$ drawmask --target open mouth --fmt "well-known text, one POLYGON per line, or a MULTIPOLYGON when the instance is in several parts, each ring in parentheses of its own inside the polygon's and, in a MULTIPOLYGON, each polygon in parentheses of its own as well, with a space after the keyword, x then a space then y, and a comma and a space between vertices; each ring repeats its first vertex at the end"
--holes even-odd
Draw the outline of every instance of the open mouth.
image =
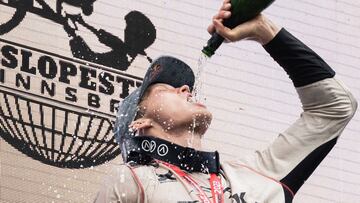
POLYGON ((187 98, 187 102, 192 103, 194 103, 195 102, 192 96, 188 96, 187 98))
POLYGON ((205 105, 198 102, 196 102, 194 97, 191 96, 193 95, 189 95, 187 98, 187 102, 188 102, 197 106, 203 107, 206 108, 206 106, 205 105))

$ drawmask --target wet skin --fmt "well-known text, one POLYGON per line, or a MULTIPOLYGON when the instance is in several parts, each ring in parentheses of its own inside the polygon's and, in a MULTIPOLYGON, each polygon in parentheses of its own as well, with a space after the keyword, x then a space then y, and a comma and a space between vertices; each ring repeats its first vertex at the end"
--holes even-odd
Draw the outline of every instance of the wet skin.
POLYGON ((193 147, 195 148, 200 147, 200 140, 202 136, 208 128, 212 119, 212 113, 202 104, 193 102, 192 95, 187 85, 175 88, 167 84, 159 83, 153 85, 148 88, 147 92, 144 96, 142 101, 139 106, 144 114, 142 118, 136 120, 130 126, 139 132, 139 134, 151 135, 162 138, 187 147, 193 147))

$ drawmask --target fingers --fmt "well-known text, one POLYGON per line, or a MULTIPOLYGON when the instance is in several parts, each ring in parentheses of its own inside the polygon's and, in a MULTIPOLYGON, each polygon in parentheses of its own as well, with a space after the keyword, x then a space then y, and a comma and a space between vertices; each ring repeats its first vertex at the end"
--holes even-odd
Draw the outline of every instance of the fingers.
MULTIPOLYGON (((213 21, 216 20, 220 20, 218 21, 223 22, 223 20, 229 18, 231 16, 231 12, 227 11, 219 11, 219 13, 213 17, 213 21)), ((210 24, 208 27, 208 29, 207 29, 210 34, 214 33, 215 31, 215 29, 214 24, 210 24)))
POLYGON ((279 29, 263 16, 260 14, 256 17, 248 21, 242 23, 231 29, 225 26, 224 22, 227 18, 231 17, 231 7, 230 0, 224 0, 222 5, 220 9, 217 14, 213 17, 212 24, 208 26, 207 31, 211 34, 216 32, 225 38, 225 42, 233 42, 245 39, 252 40, 256 41, 262 44, 266 44, 270 40, 273 38, 274 34, 278 32, 279 29))
POLYGON ((220 20, 216 19, 214 19, 213 22, 214 28, 218 34, 219 33, 222 36, 229 41, 234 41, 234 34, 232 30, 224 26, 220 20))
POLYGON ((220 10, 229 11, 231 8, 231 3, 224 3, 221 8, 220 10))
POLYGON ((231 2, 231 0, 224 0, 223 3, 223 5, 227 4, 231 2))
POLYGON ((137 120, 132 122, 129 126, 129 128, 130 128, 136 131, 137 130, 139 130, 152 127, 153 125, 151 120, 149 119, 139 119, 137 120))
POLYGON ((210 24, 207 29, 207 30, 209 34, 213 34, 215 32, 215 28, 213 24, 210 24))
POLYGON ((239 25, 232 29, 225 27, 219 20, 215 20, 214 19, 213 24, 217 33, 218 33, 222 36, 228 41, 233 42, 245 39, 249 39, 256 40, 256 35, 254 34, 256 25, 257 25, 255 20, 251 20, 239 25))
MULTIPOLYGON (((231 15, 230 8, 231 10, 231 5, 230 0, 224 0, 224 1, 219 11, 216 15, 213 16, 213 20, 220 20, 220 22, 223 22, 223 20, 229 18, 231 15)), ((214 24, 210 24, 207 29, 207 31, 211 34, 215 32, 215 29, 214 24)))

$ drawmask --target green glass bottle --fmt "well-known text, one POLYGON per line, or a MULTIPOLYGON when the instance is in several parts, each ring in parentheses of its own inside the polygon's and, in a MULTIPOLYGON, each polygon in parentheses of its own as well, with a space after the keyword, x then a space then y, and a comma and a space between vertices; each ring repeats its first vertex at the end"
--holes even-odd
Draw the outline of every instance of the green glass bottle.
MULTIPOLYGON (((223 22, 224 26, 231 28, 233 28, 240 24, 249 20, 255 17, 259 14, 272 3, 275 1, 273 0, 231 0, 231 17, 223 22)), ((207 45, 203 48, 202 52, 209 57, 211 57, 219 47, 225 39, 222 36, 215 32, 216 33, 213 33, 211 38, 208 40, 207 45)))

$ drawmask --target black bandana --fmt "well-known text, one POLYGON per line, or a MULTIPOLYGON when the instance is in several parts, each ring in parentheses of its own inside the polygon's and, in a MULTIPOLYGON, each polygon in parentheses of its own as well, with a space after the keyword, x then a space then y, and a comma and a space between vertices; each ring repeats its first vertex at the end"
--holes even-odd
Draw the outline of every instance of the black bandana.
POLYGON ((151 163, 155 159, 160 160, 177 166, 181 169, 190 172, 214 173, 218 174, 220 172, 220 168, 219 155, 217 151, 213 152, 208 152, 198 151, 192 148, 187 147, 183 147, 179 145, 158 138, 147 136, 138 136, 127 140, 127 145, 132 147, 128 148, 128 153, 127 162, 133 162, 144 165, 151 163))

